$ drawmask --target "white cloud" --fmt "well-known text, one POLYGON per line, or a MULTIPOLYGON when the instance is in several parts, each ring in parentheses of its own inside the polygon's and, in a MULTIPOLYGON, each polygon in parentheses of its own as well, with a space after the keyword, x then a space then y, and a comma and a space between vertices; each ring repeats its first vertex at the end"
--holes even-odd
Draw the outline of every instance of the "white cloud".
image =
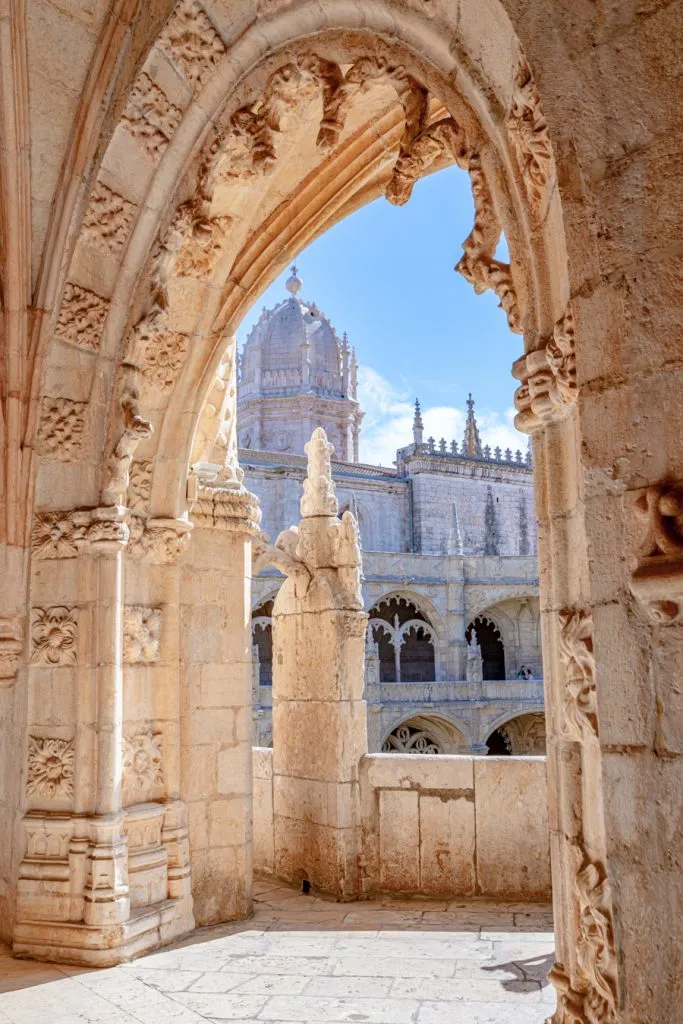
MULTIPOLYGON (((396 449, 412 444, 413 399, 407 392, 399 390, 378 372, 362 364, 358 372, 358 400, 365 414, 361 429, 359 458, 362 462, 390 467, 396 458, 396 449)), ((526 451, 526 438, 513 427, 515 409, 509 408, 503 412, 485 409, 475 409, 482 442, 496 448, 526 451)), ((424 439, 433 436, 437 442, 443 437, 450 443, 454 438, 461 445, 466 417, 465 410, 454 406, 440 405, 423 408, 424 439)))

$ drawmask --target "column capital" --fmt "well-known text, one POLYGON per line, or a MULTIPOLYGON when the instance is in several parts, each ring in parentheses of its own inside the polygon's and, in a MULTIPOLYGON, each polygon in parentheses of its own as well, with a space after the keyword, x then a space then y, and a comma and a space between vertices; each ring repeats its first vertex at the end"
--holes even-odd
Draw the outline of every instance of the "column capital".
POLYGON ((517 412, 514 423, 518 430, 530 435, 551 423, 558 422, 568 416, 577 398, 576 364, 573 316, 569 307, 563 317, 556 322, 551 338, 541 347, 523 355, 513 363, 511 373, 521 383, 514 395, 514 402, 517 412))

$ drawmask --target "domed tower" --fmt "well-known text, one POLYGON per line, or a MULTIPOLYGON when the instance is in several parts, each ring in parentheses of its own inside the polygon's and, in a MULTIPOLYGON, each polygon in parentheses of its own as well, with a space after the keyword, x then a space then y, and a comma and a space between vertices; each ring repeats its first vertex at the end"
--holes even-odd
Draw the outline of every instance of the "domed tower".
POLYGON ((250 331, 241 356, 237 401, 238 445, 244 448, 303 455, 305 445, 316 427, 323 427, 334 445, 336 458, 343 461, 358 461, 358 437, 363 414, 357 402, 357 364, 354 350, 350 349, 346 335, 340 339, 329 321, 314 303, 307 303, 299 297, 303 284, 294 265, 285 284, 290 296, 270 310, 264 309, 258 322, 250 331))

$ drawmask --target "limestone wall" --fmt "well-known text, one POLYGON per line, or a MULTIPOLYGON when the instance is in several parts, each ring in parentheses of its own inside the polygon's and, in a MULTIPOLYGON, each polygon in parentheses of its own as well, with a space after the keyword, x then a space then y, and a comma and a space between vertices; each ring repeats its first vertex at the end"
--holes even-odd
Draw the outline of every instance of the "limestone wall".
MULTIPOLYGON (((360 768, 364 861, 364 892, 418 893, 460 896, 480 895, 506 899, 548 898, 551 888, 545 757, 512 758, 376 754, 362 757, 360 768)), ((257 872, 273 873, 273 848, 272 749, 254 747, 254 867, 257 872)))

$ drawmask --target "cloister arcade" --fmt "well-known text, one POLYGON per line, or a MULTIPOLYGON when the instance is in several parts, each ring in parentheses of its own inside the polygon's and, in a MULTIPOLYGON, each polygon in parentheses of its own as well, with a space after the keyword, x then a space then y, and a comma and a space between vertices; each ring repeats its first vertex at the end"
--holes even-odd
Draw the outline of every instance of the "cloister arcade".
MULTIPOLYGON (((251 910, 252 713, 251 546, 262 546, 257 501, 241 485, 234 429, 235 330, 245 312, 309 240, 377 195, 404 204, 417 177, 455 162, 473 183, 474 223, 456 267, 478 292, 495 291, 510 327, 517 425, 531 434, 536 481, 556 956, 551 975, 559 1001, 555 1024, 671 1024, 678 1019, 681 783, 680 671, 683 588, 680 301, 678 3, 568 5, 510 0, 180 0, 103 2, 28 18, 24 3, 5 3, 0 18, 0 282, 3 346, 0 394, 2 591, 0 595, 0 821, 0 932, 20 956, 108 966, 189 933, 195 926, 244 917, 251 910), (509 245, 510 264, 494 256, 503 231, 509 245)), ((343 879, 325 879, 344 898, 359 892, 362 859, 355 852, 343 879)), ((440 671, 460 680, 465 644, 448 649, 440 671)), ((342 756, 332 733, 315 753, 342 756)), ((338 645, 358 653, 360 631, 338 645)), ((363 622, 360 597, 345 622, 363 622)), ((467 622, 486 610, 472 601, 467 622)), ((338 526, 339 545, 354 545, 338 526)))

